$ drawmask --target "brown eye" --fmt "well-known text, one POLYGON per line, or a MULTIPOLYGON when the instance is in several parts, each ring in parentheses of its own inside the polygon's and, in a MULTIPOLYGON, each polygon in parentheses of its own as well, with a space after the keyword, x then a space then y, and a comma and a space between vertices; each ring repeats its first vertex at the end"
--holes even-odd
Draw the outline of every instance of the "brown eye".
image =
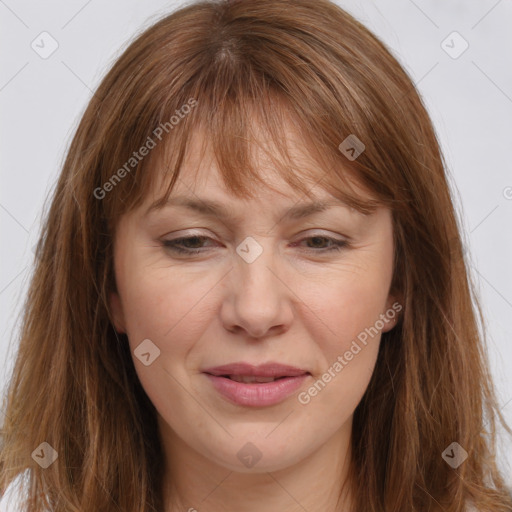
POLYGON ((320 235, 316 235, 314 236, 308 237, 301 240, 301 242, 311 240, 313 247, 310 246, 306 249, 315 252, 323 252, 340 251, 349 245, 346 241, 320 235), (326 241, 332 245, 325 247, 325 241, 326 241), (317 247, 320 245, 324 245, 324 247, 317 247))
POLYGON ((202 241, 211 240, 209 237, 196 235, 196 236, 187 237, 183 237, 170 240, 163 240, 162 242, 163 246, 172 251, 177 253, 193 255, 202 252, 202 241))

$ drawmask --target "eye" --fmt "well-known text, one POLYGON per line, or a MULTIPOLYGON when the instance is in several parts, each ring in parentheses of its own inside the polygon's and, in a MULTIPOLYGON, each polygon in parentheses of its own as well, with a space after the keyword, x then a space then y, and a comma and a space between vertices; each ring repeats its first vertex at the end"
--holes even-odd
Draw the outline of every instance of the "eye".
POLYGON ((189 237, 183 237, 170 240, 162 240, 162 244, 167 248, 174 252, 181 254, 188 254, 192 255, 197 254, 204 251, 201 250, 201 241, 206 240, 213 240, 209 237, 196 235, 189 237))
POLYGON ((325 236, 321 235, 315 235, 308 237, 304 238, 300 241, 312 241, 314 246, 313 248, 309 247, 306 249, 315 252, 323 252, 340 251, 345 248, 349 245, 347 241, 325 236), (327 247, 318 247, 318 244, 323 241, 327 241, 331 245, 327 247))
MULTIPOLYGON (((168 240, 162 240, 163 246, 172 252, 185 255, 195 255, 204 252, 209 249, 202 244, 209 240, 214 241, 210 237, 198 235, 188 237, 184 237, 168 240)), ((309 241, 313 242, 313 247, 307 247, 305 250, 316 253, 324 253, 334 251, 340 251, 349 246, 347 241, 320 235, 315 235, 310 237, 302 238, 299 242, 309 241), (329 246, 319 247, 323 243, 327 242, 329 246)), ((297 246, 297 243, 292 244, 297 246)))

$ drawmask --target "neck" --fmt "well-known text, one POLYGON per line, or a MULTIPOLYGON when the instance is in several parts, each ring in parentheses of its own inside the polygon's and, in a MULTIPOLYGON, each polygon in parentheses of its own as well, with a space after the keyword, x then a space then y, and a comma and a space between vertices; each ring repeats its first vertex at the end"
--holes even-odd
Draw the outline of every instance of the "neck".
POLYGON ((168 461, 165 473, 164 488, 164 512, 223 512, 227 510, 236 510, 246 512, 261 512, 261 510, 278 510, 282 512, 314 511, 331 512, 352 512, 353 508, 348 479, 350 467, 350 442, 351 422, 347 422, 344 427, 310 455, 289 467, 275 471, 265 471, 242 473, 230 470, 204 457, 181 440, 164 424, 165 434, 163 438, 168 461))

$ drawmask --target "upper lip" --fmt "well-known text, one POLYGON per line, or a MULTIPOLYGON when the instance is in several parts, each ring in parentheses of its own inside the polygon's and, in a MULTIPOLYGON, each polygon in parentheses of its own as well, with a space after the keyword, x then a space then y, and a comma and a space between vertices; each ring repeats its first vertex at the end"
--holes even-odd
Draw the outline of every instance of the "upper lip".
POLYGON ((254 365, 243 362, 234 363, 208 368, 201 371, 216 376, 224 375, 270 377, 288 377, 297 376, 310 373, 306 370, 302 369, 293 366, 285 365, 276 362, 272 362, 259 365, 254 365))

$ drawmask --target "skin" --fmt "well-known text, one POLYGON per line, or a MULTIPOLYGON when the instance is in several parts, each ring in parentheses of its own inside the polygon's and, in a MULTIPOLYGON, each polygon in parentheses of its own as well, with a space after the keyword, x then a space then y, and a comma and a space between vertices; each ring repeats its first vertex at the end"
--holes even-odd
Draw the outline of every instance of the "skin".
MULTIPOLYGON (((224 187, 214 160, 208 152, 200 162, 197 150, 202 141, 199 132, 192 138, 182 173, 172 194, 220 200, 232 215, 224 221, 172 205, 143 215, 162 189, 157 185, 142 206, 121 217, 115 236, 114 263, 118 293, 112 293, 111 302, 116 330, 127 333, 137 374, 156 410, 166 459, 165 510, 209 512, 278 510, 283 511, 352 511, 349 489, 336 509, 336 501, 348 473, 353 412, 363 396, 375 366, 381 334, 376 334, 308 404, 298 402, 298 392, 276 405, 256 409, 232 404, 215 391, 200 369, 243 360, 254 364, 275 361, 309 370, 311 374, 299 392, 307 391, 349 348, 358 335, 390 309, 396 298, 389 294, 393 270, 393 233, 391 211, 381 208, 368 217, 342 204, 300 220, 281 220, 284 211, 299 202, 309 202, 281 179, 261 153, 256 153, 262 174, 275 191, 262 186, 254 199, 240 200, 230 195, 224 187), (204 252, 190 257, 177 254, 162 245, 162 240, 196 235, 210 237, 184 246, 198 248, 204 252), (247 263, 235 250, 248 235, 254 238, 264 251, 253 263, 247 263), (160 355, 147 367, 132 352, 147 338, 160 349, 160 355), (246 467, 236 455, 247 442, 252 442, 263 456, 252 468, 246 467), (349 246, 329 253, 330 241, 307 238, 319 236, 351 241, 349 246)), ((294 136, 292 124, 286 130, 291 149, 307 163, 315 165, 294 136)), ((336 199, 319 187, 311 187, 317 199, 336 199)), ((381 331, 388 331, 397 323, 391 319, 381 331)))

